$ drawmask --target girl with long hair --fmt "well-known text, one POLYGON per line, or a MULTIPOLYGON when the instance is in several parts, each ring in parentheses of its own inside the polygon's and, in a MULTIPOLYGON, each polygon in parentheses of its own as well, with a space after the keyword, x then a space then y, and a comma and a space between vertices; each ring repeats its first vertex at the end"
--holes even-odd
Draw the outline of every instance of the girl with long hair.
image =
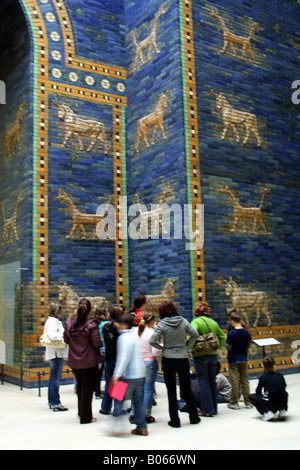
POLYGON ((94 422, 97 419, 92 417, 92 402, 93 394, 98 368, 98 364, 102 362, 100 351, 102 344, 97 323, 88 318, 91 310, 91 302, 87 299, 82 299, 79 303, 76 316, 68 321, 64 335, 65 342, 69 345, 69 352, 68 363, 72 370, 76 379, 77 386, 78 406, 78 415, 81 424, 94 422))
POLYGON ((155 418, 151 414, 155 383, 156 377, 157 377, 158 367, 157 357, 161 354, 161 350, 151 347, 149 341, 154 332, 154 322, 155 318, 153 313, 147 312, 144 313, 139 325, 138 330, 138 336, 140 337, 141 343, 140 342, 141 348, 142 358, 144 362, 146 370, 146 374, 144 388, 144 403, 146 418, 147 423, 151 423, 155 421, 155 418))

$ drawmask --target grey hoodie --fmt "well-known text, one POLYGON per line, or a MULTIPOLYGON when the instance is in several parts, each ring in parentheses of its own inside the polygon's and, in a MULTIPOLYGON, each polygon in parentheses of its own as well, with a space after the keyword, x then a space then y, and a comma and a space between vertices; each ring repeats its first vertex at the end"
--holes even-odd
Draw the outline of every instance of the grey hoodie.
POLYGON ((167 317, 160 321, 151 337, 149 342, 152 347, 159 349, 163 351, 163 356, 169 358, 188 358, 189 356, 188 346, 194 343, 199 336, 198 332, 193 328, 187 320, 180 316, 174 316, 172 317, 167 317), (158 343, 163 338, 163 347, 158 343), (187 342, 187 335, 190 335, 190 339, 187 342))

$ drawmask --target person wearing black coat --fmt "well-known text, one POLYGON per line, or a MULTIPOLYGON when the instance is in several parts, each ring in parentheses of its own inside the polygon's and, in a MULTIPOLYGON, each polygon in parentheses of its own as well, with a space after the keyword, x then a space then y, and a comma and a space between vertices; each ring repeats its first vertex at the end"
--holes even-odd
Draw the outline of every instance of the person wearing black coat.
POLYGON ((263 359, 264 372, 260 378, 255 394, 250 394, 250 402, 256 407, 257 411, 261 414, 264 421, 269 421, 276 417, 280 419, 285 419, 288 406, 288 394, 286 391, 286 383, 283 375, 276 371, 275 360, 271 357, 267 357, 263 359), (279 416, 275 416, 277 412, 279 416))

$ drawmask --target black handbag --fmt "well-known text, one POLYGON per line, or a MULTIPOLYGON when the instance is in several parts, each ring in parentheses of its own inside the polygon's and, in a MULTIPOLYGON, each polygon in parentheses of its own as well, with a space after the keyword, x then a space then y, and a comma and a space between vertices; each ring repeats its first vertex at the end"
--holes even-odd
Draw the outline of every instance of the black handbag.
POLYGON ((193 347, 193 352, 200 355, 207 355, 215 353, 219 346, 219 339, 209 326, 207 322, 202 318, 201 318, 206 324, 209 330, 210 330, 209 333, 202 335, 198 338, 196 340, 193 347))

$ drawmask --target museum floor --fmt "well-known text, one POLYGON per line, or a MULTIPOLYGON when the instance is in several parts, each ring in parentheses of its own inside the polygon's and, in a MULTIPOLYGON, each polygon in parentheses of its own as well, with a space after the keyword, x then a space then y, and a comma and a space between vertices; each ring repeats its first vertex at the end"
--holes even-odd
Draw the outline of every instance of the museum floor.
MULTIPOLYGON (((98 422, 81 426, 77 420, 76 398, 73 385, 61 386, 61 401, 70 410, 66 412, 54 412, 49 410, 47 403, 47 388, 42 388, 40 398, 37 389, 22 389, 17 386, 5 383, 0 386, 0 450, 109 450, 114 451, 159 450, 208 450, 212 449, 225 450, 295 450, 300 449, 300 374, 285 375, 289 397, 289 409, 286 421, 263 422, 255 409, 246 409, 241 402, 239 411, 229 410, 225 404, 219 405, 219 415, 212 418, 202 417, 201 423, 191 426, 186 413, 180 413, 181 428, 170 428, 167 423, 169 418, 166 391, 164 383, 157 383, 157 406, 153 407, 153 414, 157 421, 149 425, 149 437, 135 436, 129 433, 133 426, 126 421, 128 432, 125 436, 117 437, 108 434, 113 417, 99 415, 100 400, 93 400, 93 412, 98 422)), ((250 381, 251 393, 255 390, 257 379, 250 381)))

